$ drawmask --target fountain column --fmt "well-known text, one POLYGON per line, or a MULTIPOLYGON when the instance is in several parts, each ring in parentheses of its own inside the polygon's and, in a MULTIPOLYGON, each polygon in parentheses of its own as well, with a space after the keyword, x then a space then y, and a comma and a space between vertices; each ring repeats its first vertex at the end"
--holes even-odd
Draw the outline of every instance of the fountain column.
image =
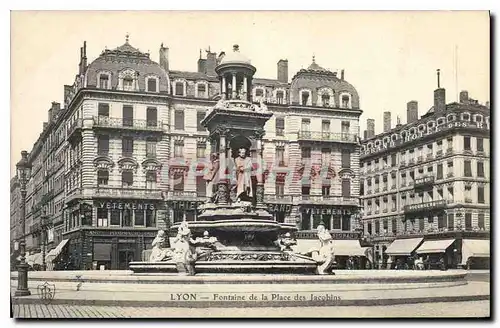
POLYGON ((236 99, 237 93, 236 77, 236 73, 233 73, 232 76, 232 99, 236 99))
POLYGON ((226 153, 226 137, 225 133, 220 133, 219 136, 219 180, 217 188, 218 196, 217 204, 222 205, 228 205, 229 194, 228 185, 228 179, 226 173, 227 164, 226 153))
POLYGON ((221 87, 222 93, 222 99, 227 99, 226 83, 226 79, 224 75, 222 77, 222 89, 221 87))
POLYGON ((263 170, 264 165, 263 160, 263 143, 262 138, 264 134, 264 130, 256 130, 257 138, 256 142, 257 150, 257 167, 256 171, 257 176, 256 197, 256 209, 266 209, 266 206, 264 202, 264 191, 263 170))

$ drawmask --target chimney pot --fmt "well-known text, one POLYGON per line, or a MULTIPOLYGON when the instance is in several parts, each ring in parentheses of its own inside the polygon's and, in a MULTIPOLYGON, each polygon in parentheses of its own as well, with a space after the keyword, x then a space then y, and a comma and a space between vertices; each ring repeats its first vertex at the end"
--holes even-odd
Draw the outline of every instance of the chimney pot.
POLYGON ((344 73, 344 69, 342 69, 341 72, 341 80, 344 80, 344 75, 345 77, 344 73))
POLYGON ((461 91, 459 95, 459 99, 460 103, 464 103, 462 104, 468 103, 469 98, 468 93, 468 91, 461 91))
POLYGON ((418 119, 418 102, 413 100, 407 103, 407 123, 412 123, 417 121, 418 119))
POLYGON ((434 91, 434 108, 435 112, 442 112, 446 110, 446 100, 445 89, 443 88, 439 88, 434 91))
POLYGON ((239 50, 239 45, 235 44, 234 46, 233 44, 233 50, 234 52, 238 52, 239 50))
POLYGON ((285 83, 288 83, 288 60, 284 59, 280 59, 277 64, 277 77, 278 81, 285 83))

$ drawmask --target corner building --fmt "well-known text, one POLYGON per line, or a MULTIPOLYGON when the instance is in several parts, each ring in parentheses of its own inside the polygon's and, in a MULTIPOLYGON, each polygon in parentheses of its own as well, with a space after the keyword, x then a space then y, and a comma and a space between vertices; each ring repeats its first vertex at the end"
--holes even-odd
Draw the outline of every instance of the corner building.
POLYGON ((469 98, 467 91, 460 92, 460 102, 445 103, 445 89, 439 87, 434 93, 434 106, 424 115, 418 118, 418 104, 415 100, 408 103, 408 124, 399 124, 391 130, 362 141, 360 161, 363 175, 361 197, 364 214, 362 220, 365 236, 373 245, 375 265, 380 268, 394 268, 397 264, 411 263, 410 257, 423 257, 432 268, 442 257, 448 268, 467 267, 487 267, 489 262, 490 210, 490 109, 469 98))
MULTIPOLYGON (((255 103, 264 103, 273 116, 266 125, 264 139, 265 201, 275 220, 296 224, 299 229, 298 239, 316 239, 314 230, 321 221, 335 235, 333 239, 347 239, 359 245, 355 216, 359 209, 359 117, 361 113, 358 94, 353 86, 344 79, 344 71, 333 72, 319 66, 314 59, 309 67, 298 72, 288 82, 288 60, 280 60, 277 64, 277 79, 256 78, 245 80, 235 74, 219 77, 214 70, 220 63, 250 63, 236 45, 229 53, 207 51, 204 59, 200 53, 197 71, 189 72, 170 69, 169 49, 161 44, 158 63, 131 45, 128 40, 124 44, 112 50, 105 49, 92 63, 87 64, 86 43, 81 47, 79 70, 72 85, 64 86, 64 107, 49 115, 49 123, 44 126, 44 137, 37 141, 37 149, 55 149, 57 154, 50 163, 41 164, 44 157, 31 152, 29 158, 43 173, 45 167, 50 168, 50 177, 38 172, 28 183, 27 226, 34 226, 42 208, 52 224, 53 240, 47 247, 51 259, 66 255, 74 269, 127 269, 128 262, 140 260, 142 252, 149 248, 158 229, 167 229, 174 221, 196 221, 200 204, 207 200, 207 185, 203 177, 211 152, 206 130, 200 123, 207 112, 223 97, 229 99, 242 97, 235 90, 244 90, 246 98, 255 103), (36 187, 47 180, 47 190, 36 187)), ((28 249, 36 250, 42 242, 28 235, 28 249)), ((256 149, 251 149, 252 157, 256 158, 256 149)))

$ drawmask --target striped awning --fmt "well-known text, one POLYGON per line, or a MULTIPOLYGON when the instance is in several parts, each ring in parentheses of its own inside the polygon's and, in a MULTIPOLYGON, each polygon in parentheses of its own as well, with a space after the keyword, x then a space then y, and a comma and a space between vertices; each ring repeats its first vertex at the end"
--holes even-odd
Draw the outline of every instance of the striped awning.
POLYGON ((65 246, 68 243, 69 239, 64 239, 53 249, 46 255, 46 262, 51 262, 55 260, 59 255, 62 251, 65 246))
POLYGON ((446 239, 444 240, 436 240, 424 241, 424 243, 418 248, 416 252, 420 254, 445 253, 447 248, 456 240, 454 239, 446 239))
POLYGON ((385 253, 392 256, 409 256, 422 242, 423 238, 410 238, 408 239, 397 239, 392 242, 386 250, 385 253))
POLYGON ((490 242, 491 241, 487 240, 462 239, 462 265, 465 265, 470 257, 490 257, 490 242))

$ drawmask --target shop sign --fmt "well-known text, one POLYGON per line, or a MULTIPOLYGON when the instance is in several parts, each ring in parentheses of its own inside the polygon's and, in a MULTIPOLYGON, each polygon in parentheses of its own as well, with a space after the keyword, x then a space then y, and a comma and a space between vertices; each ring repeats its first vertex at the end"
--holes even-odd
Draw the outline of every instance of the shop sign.
POLYGON ((287 214, 289 214, 291 213, 292 205, 288 204, 268 204, 268 212, 273 213, 278 213, 283 212, 287 214))
POLYGON ((151 203, 147 203, 125 202, 98 202, 98 207, 100 208, 115 209, 124 210, 122 209, 141 210, 155 210, 155 205, 151 203))
POLYGON ((331 235, 334 240, 346 240, 357 239, 359 238, 359 234, 358 233, 342 232, 330 232, 331 235))
POLYGON ((351 210, 347 209, 340 208, 324 207, 306 207, 301 209, 301 212, 306 214, 317 215, 351 215, 353 214, 351 210))
POLYGON ((196 201, 169 201, 169 207, 174 210, 182 210, 193 211, 197 210, 198 206, 202 204, 202 202, 196 201))

